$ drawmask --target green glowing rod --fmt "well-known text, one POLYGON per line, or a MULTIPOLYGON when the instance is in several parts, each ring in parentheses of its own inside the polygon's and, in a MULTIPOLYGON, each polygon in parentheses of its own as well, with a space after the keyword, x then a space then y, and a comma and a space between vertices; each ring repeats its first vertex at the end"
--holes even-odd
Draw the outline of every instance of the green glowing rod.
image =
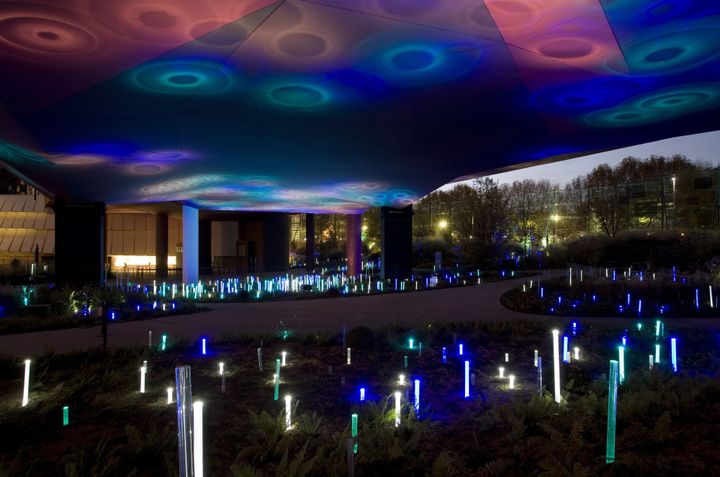
POLYGON ((62 419, 63 423, 63 426, 68 426, 69 422, 69 406, 64 406, 62 409, 63 415, 62 419))
POLYGON ((280 358, 276 358, 275 377, 274 398, 276 402, 279 398, 279 392, 280 376, 281 360, 280 358))
POLYGON ((617 415, 617 399, 619 371, 619 363, 615 360, 610 360, 610 366, 608 396, 608 409, 607 432, 606 463, 615 463, 615 458, 616 423, 617 415))
POLYGON ((353 452, 353 453, 357 454, 358 450, 358 445, 356 440, 358 433, 358 414, 352 414, 351 419, 351 427, 352 437, 354 441, 353 452))

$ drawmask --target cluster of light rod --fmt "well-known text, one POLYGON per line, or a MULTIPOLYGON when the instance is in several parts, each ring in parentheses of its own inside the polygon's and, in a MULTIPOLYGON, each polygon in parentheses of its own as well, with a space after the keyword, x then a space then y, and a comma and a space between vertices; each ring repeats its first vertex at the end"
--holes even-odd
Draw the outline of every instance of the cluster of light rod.
POLYGON ((166 390, 167 394, 167 404, 172 404, 173 402, 173 389, 172 387, 168 387, 166 390))
POLYGON ((554 398, 557 404, 561 402, 560 372, 560 362, 559 335, 559 330, 555 329, 552 330, 553 338, 553 362, 554 384, 554 398))
POLYGON ((348 347, 346 353, 346 361, 348 366, 352 365, 351 364, 351 349, 352 348, 348 347))
POLYGON ((291 404, 292 399, 291 395, 287 395, 284 397, 285 405, 285 430, 288 431, 292 429, 291 404))
POLYGON ((287 353, 286 351, 282 351, 281 356, 282 360, 281 361, 281 366, 285 367, 287 363, 286 359, 287 357, 287 353))
POLYGON ((31 360, 27 358, 24 362, 24 377, 23 388, 22 403, 22 407, 27 406, 29 401, 29 390, 30 370, 31 360))
POLYGON ((357 437, 358 435, 358 414, 353 413, 351 416, 351 436, 353 439, 353 453, 357 455, 358 449, 357 437))
POLYGON ((618 348, 618 357, 619 377, 619 381, 622 385, 625 379, 625 347, 621 345, 618 348))
POLYGON ((140 369, 140 393, 145 393, 146 391, 146 378, 147 368, 146 364, 143 364, 140 369))
POLYGON ((193 461, 194 477, 203 477, 204 473, 203 444, 203 401, 197 401, 193 403, 193 461))
POLYGON ((68 426, 69 424, 69 406, 65 405, 62 409, 62 425, 64 426, 68 426))
POLYGON ((401 394, 398 390, 394 393, 395 405, 395 427, 399 427, 401 422, 401 394))
POLYGON ((538 368, 538 363, 539 353, 537 349, 535 349, 534 352, 534 359, 533 361, 534 367, 538 368))
POLYGON ((419 418, 420 406, 420 380, 415 378, 414 383, 414 409, 416 414, 419 418))
POLYGON ((469 398, 470 394, 470 363, 468 360, 464 361, 464 398, 469 398))
POLYGON ((671 337, 671 360, 673 371, 673 372, 677 373, 678 369, 677 356, 677 339, 673 337, 672 339, 671 337))
POLYGON ((276 358, 275 374, 274 387, 274 399, 276 402, 279 398, 280 373, 281 364, 281 360, 278 358, 276 358))
POLYGON ((612 359, 610 362, 609 382, 608 395, 608 413, 607 428, 606 451, 606 463, 613 463, 615 460, 615 446, 616 428, 617 406, 617 400, 619 367, 619 363, 612 359))

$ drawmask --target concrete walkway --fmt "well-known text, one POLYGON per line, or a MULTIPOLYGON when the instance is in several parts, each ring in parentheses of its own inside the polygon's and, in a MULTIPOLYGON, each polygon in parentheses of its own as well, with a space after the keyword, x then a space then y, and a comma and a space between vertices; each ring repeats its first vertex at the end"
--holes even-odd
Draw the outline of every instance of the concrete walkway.
MULTIPOLYGON (((108 342, 110 347, 141 346, 148 344, 148 331, 152 331, 155 342, 163 332, 176 339, 196 340, 203 334, 217 339, 224 335, 276 333, 281 321, 287 328, 299 333, 327 331, 339 332, 343 325, 349 329, 358 326, 379 327, 389 325, 405 325, 416 326, 431 322, 497 321, 532 320, 555 321, 557 317, 524 314, 508 310, 500 302, 501 294, 531 279, 525 278, 465 287, 393 294, 259 303, 227 303, 211 304, 212 311, 146 320, 110 324, 108 342)), ((12 356, 37 356, 50 351, 58 353, 81 351, 101 345, 100 330, 98 326, 91 328, 79 328, 0 336, 0 354, 12 356)), ((696 318, 673 319, 673 326, 719 328, 720 320, 696 318)), ((620 318, 583 318, 583 322, 600 321, 619 327, 631 325, 632 320, 620 318)))

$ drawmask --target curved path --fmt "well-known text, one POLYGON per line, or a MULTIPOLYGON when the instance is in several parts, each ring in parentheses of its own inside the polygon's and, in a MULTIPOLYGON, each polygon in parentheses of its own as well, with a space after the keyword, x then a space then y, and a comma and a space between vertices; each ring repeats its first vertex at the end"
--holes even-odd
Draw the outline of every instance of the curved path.
MULTIPOLYGON (((349 329, 358 326, 379 327, 389 325, 417 325, 433 322, 540 320, 555 321, 558 317, 523 314, 509 310, 500 303, 501 294, 531 279, 523 278, 471 286, 425 291, 379 295, 300 300, 259 303, 227 303, 211 304, 213 311, 138 321, 116 323, 109 325, 108 344, 113 347, 143 346, 148 344, 148 331, 152 331, 156 341, 163 332, 176 339, 195 340, 204 335, 216 338, 229 335, 274 333, 282 321, 287 328, 300 333, 327 331, 339 332, 343 325, 349 329)), ((100 326, 89 328, 77 328, 0 336, 0 354, 12 356, 37 356, 47 352, 61 353, 84 350, 101 345, 100 326)), ((719 320, 690 318, 674 321, 673 326, 718 327, 719 320)), ((583 318, 583 321, 602 321, 610 325, 627 327, 633 320, 620 318, 583 318)))

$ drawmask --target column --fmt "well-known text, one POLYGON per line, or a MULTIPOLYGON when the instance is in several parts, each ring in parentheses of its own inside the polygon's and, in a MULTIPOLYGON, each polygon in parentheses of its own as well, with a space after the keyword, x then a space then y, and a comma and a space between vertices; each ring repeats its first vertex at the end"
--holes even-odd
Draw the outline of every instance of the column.
POLYGON ((184 283, 188 283, 197 282, 199 277, 199 232, 198 209, 183 204, 182 209, 182 241, 183 245, 182 266, 182 278, 184 283))
POLYGON ((167 213, 157 213, 155 216, 155 247, 156 269, 156 274, 157 278, 166 278, 168 275, 168 217, 167 213))
POLYGON ((386 207, 381 207, 381 275, 382 279, 408 278, 412 272, 413 251, 412 246, 412 204, 402 209, 386 207))
POLYGON ((73 285, 82 285, 86 284, 99 285, 104 283, 106 254, 105 245, 105 225, 106 209, 104 203, 71 204, 57 199, 54 206, 55 216, 55 276, 58 283, 73 285))
POLYGON ((346 244, 347 276, 356 276, 361 274, 362 255, 361 232, 361 214, 349 214, 345 216, 346 218, 346 244))
POLYGON ((199 226, 198 231, 198 249, 199 271, 199 275, 207 275, 212 274, 212 221, 209 219, 203 219, 198 222, 199 226))
POLYGON ((289 214, 285 213, 268 213, 263 215, 263 258, 262 271, 267 272, 287 272, 289 265, 290 227, 290 221, 289 214))
POLYGON ((305 214, 306 242, 305 240, 306 272, 312 273, 315 266, 315 214, 311 214, 305 214))

